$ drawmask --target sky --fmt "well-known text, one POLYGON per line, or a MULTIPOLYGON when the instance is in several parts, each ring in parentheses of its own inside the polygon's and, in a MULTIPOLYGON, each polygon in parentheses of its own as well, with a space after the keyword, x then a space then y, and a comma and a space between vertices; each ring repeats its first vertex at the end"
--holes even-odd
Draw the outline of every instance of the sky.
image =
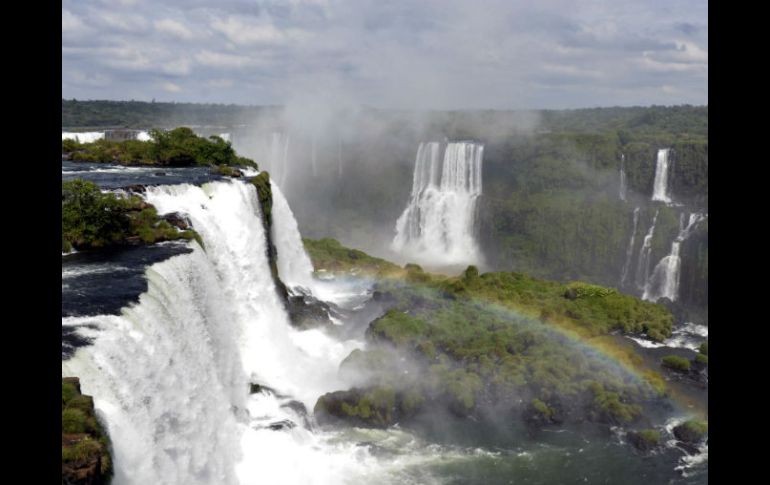
POLYGON ((316 99, 389 109, 557 109, 607 106, 708 104, 708 0, 544 0, 540 1, 494 0, 62 0, 62 98, 282 105, 316 99))

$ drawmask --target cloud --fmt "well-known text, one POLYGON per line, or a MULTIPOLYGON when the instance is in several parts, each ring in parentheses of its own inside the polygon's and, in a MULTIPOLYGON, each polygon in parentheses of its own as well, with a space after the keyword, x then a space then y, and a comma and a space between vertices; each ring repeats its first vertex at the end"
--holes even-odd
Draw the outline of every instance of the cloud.
POLYGON ((181 23, 172 19, 165 18, 154 22, 154 27, 159 32, 164 33, 183 40, 192 40, 195 36, 191 30, 181 23))
POLYGON ((520 0, 488 0, 481 4, 467 0, 388 1, 374 0, 222 0, 218 2, 202 0, 122 1, 62 0, 62 90, 65 97, 81 95, 122 99, 130 92, 145 100, 167 92, 162 87, 169 77, 185 90, 173 92, 182 101, 264 104, 284 104, 306 91, 322 96, 345 97, 348 103, 394 108, 519 108, 573 108, 586 106, 708 103, 708 32, 707 1, 701 0, 636 2, 629 0, 552 0, 536 3, 520 0), (113 85, 95 87, 84 82, 75 72, 112 79, 113 85))

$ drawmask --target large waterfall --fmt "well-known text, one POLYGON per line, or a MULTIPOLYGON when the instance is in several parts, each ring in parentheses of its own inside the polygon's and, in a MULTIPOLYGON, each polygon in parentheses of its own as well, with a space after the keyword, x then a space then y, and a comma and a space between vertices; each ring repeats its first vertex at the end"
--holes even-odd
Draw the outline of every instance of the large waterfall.
MULTIPOLYGON (((302 425, 304 418, 290 400, 295 399, 311 409, 320 393, 350 387, 336 374, 340 361, 362 342, 334 340, 318 330, 297 331, 292 328, 271 277, 266 252, 266 241, 254 186, 238 181, 208 183, 201 187, 186 184, 147 188, 146 199, 162 213, 177 212, 186 214, 203 239, 205 250, 193 242, 194 252, 175 256, 147 269, 148 289, 134 305, 124 308, 121 315, 63 318, 63 326, 77 327, 94 340, 92 345, 80 348, 71 359, 62 362, 62 376, 79 375, 84 393, 93 395, 96 410, 106 423, 113 444, 116 484, 176 484, 339 483, 340 477, 363 483, 375 465, 367 450, 335 437, 333 432, 313 431, 302 425), (299 425, 276 432, 269 425, 287 419, 299 425), (257 383, 275 390, 249 394, 249 383, 257 383)), ((293 266, 298 235, 287 235, 297 224, 282 226, 288 207, 278 192, 276 199, 276 221, 282 221, 275 231, 282 274, 287 278, 304 278, 304 263, 293 266)))
POLYGON ((661 201, 666 203, 670 203, 671 199, 668 193, 669 165, 669 155, 670 149, 659 149, 657 153, 656 171, 655 172, 652 201, 661 201))
POLYGON ((482 193, 482 173, 483 145, 470 142, 447 143, 444 153, 443 162, 439 162, 440 146, 438 142, 420 143, 416 156, 412 190, 408 206, 397 221, 395 237, 391 247, 411 261, 423 264, 440 266, 482 263, 482 257, 475 237, 476 205, 478 198, 482 193))
POLYGON ((631 266, 636 234, 637 230, 640 207, 635 207, 633 214, 633 225, 630 239, 629 244, 627 248, 626 255, 626 259, 622 270, 621 279, 621 285, 625 285, 629 272, 631 266))
POLYGON ((654 269, 652 274, 646 284, 642 298, 651 301, 655 301, 664 297, 676 302, 679 295, 679 284, 681 264, 680 249, 681 243, 685 241, 692 233, 699 222, 706 218, 703 214, 696 213, 690 214, 686 227, 683 223, 684 219, 684 212, 682 215, 679 234, 672 243, 670 254, 661 259, 654 269))

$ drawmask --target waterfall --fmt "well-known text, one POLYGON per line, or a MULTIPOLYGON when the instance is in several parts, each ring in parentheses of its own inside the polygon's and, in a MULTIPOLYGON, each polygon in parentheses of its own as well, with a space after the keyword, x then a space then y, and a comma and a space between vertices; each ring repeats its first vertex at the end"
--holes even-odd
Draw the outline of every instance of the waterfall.
POLYGON ((140 141, 150 141, 153 139, 152 138, 147 131, 138 131, 136 139, 140 141))
POLYGON ((393 250, 420 263, 432 265, 479 264, 482 259, 474 234, 477 201, 482 192, 482 173, 483 145, 470 142, 447 143, 444 153, 443 162, 439 168, 440 144, 436 142, 420 143, 416 156, 411 196, 407 207, 396 222, 396 235, 391 246, 393 250))
POLYGON ((668 157, 670 149, 659 149, 657 153, 657 159, 652 199, 654 201, 662 201, 670 204, 671 200, 668 193, 669 163, 668 157))
POLYGON ((286 182, 289 170, 288 166, 289 162, 288 154, 289 150, 289 135, 274 131, 271 135, 269 163, 269 167, 273 179, 277 180, 280 186, 286 188, 286 182))
POLYGON ((105 136, 105 132, 62 132, 62 141, 68 139, 73 140, 79 143, 91 143, 104 138, 105 136))
POLYGON ((644 287, 643 300, 656 301, 661 298, 665 297, 673 301, 678 300, 681 264, 680 249, 681 245, 692 233, 699 222, 706 218, 703 214, 696 213, 690 214, 686 227, 683 224, 685 217, 684 211, 680 217, 680 232, 672 243, 670 254, 663 258, 655 267, 651 276, 644 287))
POLYGON ((313 287, 314 283, 312 275, 314 270, 312 263, 304 249, 297 223, 288 203, 277 185, 271 181, 271 187, 273 198, 273 220, 272 231, 273 241, 278 249, 277 265, 280 278, 286 284, 290 286, 301 286, 309 289, 313 287))
POLYGON ((626 259, 622 270, 621 279, 621 286, 625 285, 628 275, 632 260, 634 246, 640 208, 636 207, 633 212, 633 226, 629 244, 627 248, 626 255, 626 259))
MULTIPOLYGON (((266 241, 254 186, 238 181, 208 183, 201 187, 185 184, 147 188, 146 199, 162 213, 179 212, 186 214, 204 241, 205 251, 192 242, 193 252, 176 256, 147 268, 148 289, 137 303, 124 308, 121 315, 63 318, 62 326, 75 326, 95 340, 90 346, 80 348, 71 359, 62 362, 62 376, 79 375, 83 392, 92 395, 97 413, 104 419, 112 441, 116 484, 177 484, 338 483, 341 476, 364 482, 363 474, 372 471, 368 452, 324 432, 313 432, 302 425, 303 416, 285 405, 294 398, 310 409, 323 392, 350 387, 336 373, 341 360, 362 343, 354 341, 335 341, 318 330, 294 331, 272 281, 266 254, 266 241), (268 424, 288 418, 299 425, 292 429, 273 432, 268 424), (268 386, 276 391, 249 395, 249 382, 268 386)), ((286 248, 280 241, 279 253, 286 248)))
POLYGON ((619 196, 621 201, 626 201, 627 195, 627 183, 625 169, 625 159, 624 154, 621 154, 620 180, 619 196))
POLYGON ((650 227, 647 234, 645 235, 642 246, 640 250, 636 272, 636 282, 637 286, 640 290, 644 290, 649 275, 650 257, 652 240, 659 211, 656 210, 650 227))

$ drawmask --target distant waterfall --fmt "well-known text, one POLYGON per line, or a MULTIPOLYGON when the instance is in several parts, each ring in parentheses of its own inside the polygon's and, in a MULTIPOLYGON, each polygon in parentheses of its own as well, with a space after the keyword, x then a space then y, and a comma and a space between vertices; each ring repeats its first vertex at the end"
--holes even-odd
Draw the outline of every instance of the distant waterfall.
POLYGON ((648 232, 645 236, 642 246, 640 250, 636 273, 636 283, 638 288, 642 290, 644 289, 648 279, 650 267, 650 257, 652 240, 659 211, 656 211, 648 232))
POLYGON ((288 158, 290 138, 288 134, 277 132, 273 132, 271 135, 269 165, 271 174, 273 179, 278 181, 278 184, 285 189, 286 187, 286 182, 289 170, 289 158, 288 158))
POLYGON ((103 132, 62 132, 62 141, 67 139, 75 141, 79 143, 91 143, 104 138, 106 134, 103 132))
MULTIPOLYGON (((653 273, 646 284, 642 298, 645 300, 654 301, 664 297, 674 301, 678 299, 681 264, 680 249, 681 244, 691 235, 697 224, 705 218, 704 214, 694 213, 689 216, 688 224, 684 227, 680 228, 680 232, 672 243, 671 252, 658 263, 654 269, 653 273)), ((684 219, 684 213, 682 213, 682 222, 684 219)))
POLYGON ((621 201, 626 201, 627 197, 627 184, 625 168, 625 157, 622 153, 621 156, 620 177, 620 181, 619 196, 621 201))
POLYGON ((628 275, 632 260, 633 252, 635 241, 635 237, 637 230, 640 207, 635 207, 633 214, 633 227, 628 247, 626 253, 626 259, 622 270, 621 279, 621 285, 625 285, 628 275))
POLYGON ((666 203, 670 203, 671 199, 668 193, 668 188, 669 170, 670 166, 669 161, 669 155, 670 149, 659 149, 657 153, 657 159, 652 199, 654 201, 661 201, 666 203))
POLYGON ((396 235, 392 244, 393 249, 416 262, 431 265, 478 264, 482 259, 474 234, 477 201, 482 192, 482 164, 484 145, 470 142, 447 143, 441 167, 439 162, 440 146, 438 142, 420 143, 415 161, 412 190, 409 204, 396 223, 396 235))

